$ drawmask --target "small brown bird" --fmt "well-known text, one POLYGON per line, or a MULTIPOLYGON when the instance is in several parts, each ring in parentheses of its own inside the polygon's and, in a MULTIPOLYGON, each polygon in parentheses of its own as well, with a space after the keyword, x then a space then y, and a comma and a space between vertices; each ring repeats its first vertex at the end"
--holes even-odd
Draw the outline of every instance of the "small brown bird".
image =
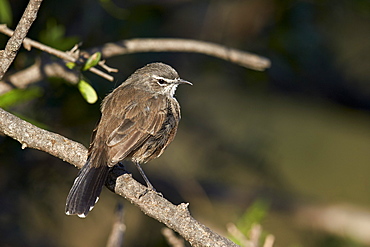
POLYGON ((135 71, 131 76, 104 99, 101 108, 102 116, 92 135, 92 139, 89 149, 87 161, 77 176, 66 200, 66 215, 72 215, 76 214, 83 219, 92 209, 99 198, 102 188, 105 183, 110 167, 125 159, 131 159, 137 167, 145 180, 149 189, 154 189, 145 175, 140 165, 160 156, 168 145, 172 142, 176 134, 180 118, 180 105, 174 97, 175 90, 179 84, 192 84, 187 81, 180 79, 178 73, 171 66, 161 63, 151 63, 135 71))

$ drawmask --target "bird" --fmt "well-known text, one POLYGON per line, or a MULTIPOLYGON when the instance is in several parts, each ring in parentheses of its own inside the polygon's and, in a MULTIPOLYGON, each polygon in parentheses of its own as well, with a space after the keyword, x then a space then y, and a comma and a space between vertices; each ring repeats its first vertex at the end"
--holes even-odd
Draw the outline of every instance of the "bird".
POLYGON ((78 174, 67 197, 65 211, 66 215, 77 215, 81 218, 85 218, 97 202, 108 175, 109 169, 124 160, 131 160, 136 166, 146 182, 148 190, 155 190, 149 181, 140 165, 148 162, 162 155, 167 146, 172 142, 176 134, 180 119, 180 106, 174 95, 178 85, 183 84, 193 85, 191 82, 181 79, 176 70, 169 65, 159 62, 155 62, 138 69, 121 84, 104 98, 101 105, 101 117, 96 127, 93 131, 88 153, 87 161, 78 174))

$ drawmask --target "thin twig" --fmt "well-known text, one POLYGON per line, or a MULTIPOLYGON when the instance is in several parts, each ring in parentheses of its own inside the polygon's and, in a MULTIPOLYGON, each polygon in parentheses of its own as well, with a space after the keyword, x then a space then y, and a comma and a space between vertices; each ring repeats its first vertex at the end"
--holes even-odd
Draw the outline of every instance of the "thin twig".
POLYGON ((10 36, 12 37, 8 41, 4 51, 0 53, 0 79, 2 79, 4 75, 13 61, 16 56, 19 49, 28 32, 28 31, 35 20, 37 16, 37 13, 41 4, 42 0, 30 0, 14 32, 10 36))
POLYGON ((111 67, 106 64, 106 60, 102 60, 98 62, 99 66, 100 66, 108 72, 110 73, 113 72, 118 72, 118 69, 114 68, 111 67))
POLYGON ((87 51, 91 54, 97 51, 102 52, 102 56, 105 58, 126 54, 145 52, 189 52, 200 53, 220 58, 240 65, 252 69, 261 71, 270 67, 271 63, 269 59, 258 55, 216 44, 208 42, 185 39, 173 39, 159 38, 157 39, 136 39, 124 40, 112 43, 107 43, 100 47, 90 49, 87 51))
POLYGON ((265 239, 265 241, 263 247, 273 247, 273 246, 275 239, 274 235, 270 234, 268 234, 265 239))
POLYGON ((161 233, 162 231, 162 234, 165 238, 168 244, 172 247, 185 247, 184 240, 176 236, 174 232, 170 229, 165 227, 166 228, 162 228, 161 233))
MULTIPOLYGON (((251 229, 249 238, 248 238, 238 229, 236 225, 232 223, 228 223, 226 227, 227 227, 228 232, 235 238, 239 241, 242 247, 258 247, 260 246, 260 242, 262 242, 261 237, 262 239, 262 228, 260 224, 253 224, 251 229)), ((263 242, 263 247, 272 247, 274 243, 275 238, 273 235, 269 234, 265 239, 264 244, 263 242)))
POLYGON ((258 247, 259 245, 260 239, 262 232, 262 228, 260 224, 253 224, 251 229, 250 231, 250 235, 249 237, 251 242, 254 247, 258 247))
POLYGON ((119 247, 123 246, 124 236, 124 234, 126 230, 126 226, 124 222, 124 210, 123 205, 122 203, 118 203, 115 215, 115 219, 113 225, 112 230, 108 239, 107 243, 107 247, 119 247))
POLYGON ((246 247, 255 247, 252 241, 248 239, 247 238, 237 227, 234 223, 228 223, 226 226, 228 232, 241 243, 241 246, 246 247))
MULTIPOLYGON (((74 62, 74 63, 78 62, 78 58, 76 58, 69 52, 64 52, 53 48, 28 38, 25 38, 23 42, 24 43, 26 47, 33 47, 40 50, 53 55, 62 59, 68 62, 74 62)), ((96 74, 109 81, 114 81, 114 77, 105 73, 94 67, 93 67, 89 69, 89 71, 96 74)), ((5 34, 9 36, 13 35, 13 31, 6 26, 5 24, 1 24, 0 27, 0 32, 5 34)))

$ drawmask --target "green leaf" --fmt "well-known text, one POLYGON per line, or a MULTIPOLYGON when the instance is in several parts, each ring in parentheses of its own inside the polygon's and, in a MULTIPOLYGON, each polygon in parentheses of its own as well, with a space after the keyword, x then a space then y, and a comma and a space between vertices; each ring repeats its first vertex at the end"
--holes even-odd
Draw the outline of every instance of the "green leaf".
POLYGON ((76 63, 72 62, 68 62, 64 65, 66 65, 66 67, 70 68, 68 69, 73 69, 76 65, 76 63))
POLYGON ((4 23, 10 25, 12 24, 12 12, 11 7, 8 0, 0 0, 0 23, 4 23))
POLYGON ((0 107, 5 108, 21 103, 26 102, 35 98, 41 97, 42 95, 42 89, 39 87, 31 87, 33 88, 23 89, 14 89, 0 96, 0 107))
POLYGON ((82 69, 84 71, 85 71, 97 65, 101 58, 101 53, 99 52, 97 52, 95 53, 89 57, 85 64, 84 65, 82 69))
POLYGON ((83 79, 81 79, 78 84, 78 88, 80 92, 86 101, 91 104, 95 103, 97 100, 98 99, 97 94, 93 87, 86 81, 83 79))

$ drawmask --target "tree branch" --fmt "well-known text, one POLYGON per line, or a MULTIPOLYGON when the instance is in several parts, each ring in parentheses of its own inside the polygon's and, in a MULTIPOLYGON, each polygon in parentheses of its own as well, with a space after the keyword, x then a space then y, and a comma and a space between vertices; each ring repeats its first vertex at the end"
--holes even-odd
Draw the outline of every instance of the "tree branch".
POLYGON ((62 78, 67 81, 73 84, 77 84, 79 80, 79 75, 77 71, 68 69, 61 60, 52 60, 47 57, 42 58, 37 60, 34 64, 27 68, 11 75, 4 77, 4 79, 0 81, 0 95, 1 95, 15 88, 26 88, 30 84, 34 83, 43 79, 46 77, 55 77, 62 78))
POLYGON ((1 80, 16 56, 19 49, 28 32, 28 31, 35 20, 37 16, 37 13, 41 4, 42 0, 30 0, 23 15, 10 39, 8 41, 4 51, 0 52, 0 78, 1 80))
MULTIPOLYGON (((132 39, 109 43, 107 43, 99 47, 91 48, 86 51, 91 54, 97 51, 101 51, 104 58, 108 58, 120 55, 144 52, 191 52, 204 54, 220 58, 240 65, 252 69, 261 71, 269 68, 271 64, 270 60, 264 57, 251 53, 213 43, 187 39, 181 39, 154 38, 150 39, 132 39)), ((76 62, 76 59, 67 52, 60 51, 25 37, 24 41, 25 47, 34 47, 41 50, 70 62, 76 62)), ((10 36, 14 32, 3 24, 0 27, 0 32, 10 36)), ((96 68, 93 67, 91 72, 98 73, 96 68)), ((110 80, 108 75, 106 79, 110 80)), ((104 79, 107 76, 103 75, 104 79)))
POLYGON ((127 54, 143 52, 191 52, 205 54, 229 61, 251 69, 262 71, 270 67, 271 63, 270 60, 261 56, 243 51, 208 42, 185 39, 173 39, 159 38, 157 39, 136 39, 124 40, 112 43, 107 43, 100 47, 90 49, 87 51, 91 54, 97 51, 101 52, 104 58, 127 54))
MULTIPOLYGON (((109 58, 115 56, 133 53, 146 52, 192 52, 205 54, 223 59, 251 69, 259 70, 263 70, 270 67, 270 60, 266 58, 250 53, 216 44, 201 41, 182 39, 132 39, 130 40, 123 40, 118 42, 105 44, 102 46, 88 49, 87 52, 82 52, 83 56, 87 54, 92 54, 97 51, 101 51, 103 58, 109 58)), ((64 66, 63 62, 49 61, 46 63, 36 63, 28 68, 19 72, 15 73, 4 80, 0 81, 0 95, 10 90, 15 87, 24 88, 29 84, 33 83, 42 79, 46 76, 49 77, 57 76, 76 84, 79 80, 77 71, 70 70, 64 66)), ((23 39, 24 46, 29 50, 33 47, 58 57, 65 61, 76 62, 79 58, 79 53, 76 57, 76 52, 71 52, 78 50, 78 47, 66 52, 60 51, 28 38, 23 39)), ((110 81, 113 81, 113 77, 105 73, 94 67, 88 70, 110 81)), ((10 36, 12 36, 14 32, 3 24, 0 27, 0 32, 10 36)), ((100 61, 99 65, 109 72, 116 72, 116 70, 105 65, 104 61, 100 61)))
POLYGON ((83 166, 87 158, 87 149, 81 144, 68 139, 58 134, 50 132, 35 126, 19 118, 0 108, 0 132, 18 141, 22 144, 22 149, 29 147, 46 152, 67 162, 79 168, 83 166))
MULTIPOLYGON (((53 48, 28 38, 24 38, 23 42, 25 47, 29 50, 33 47, 40 50, 53 55, 62 59, 69 62, 74 62, 74 63, 78 62, 79 58, 74 56, 69 52, 64 52, 53 48)), ((112 81, 114 80, 113 76, 109 75, 98 69, 94 67, 90 67, 89 71, 98 75, 108 80, 108 81, 112 81)), ((13 35, 13 31, 6 26, 5 24, 1 24, 0 27, 0 32, 5 34, 9 36, 13 35)))
POLYGON ((185 247, 185 244, 183 239, 176 236, 174 232, 170 229, 166 227, 163 227, 161 231, 163 236, 164 236, 166 240, 169 245, 169 246, 174 247, 185 247))
MULTIPOLYGON (((123 173, 118 165, 111 170, 109 178, 106 185, 117 194, 125 198, 140 208, 147 215, 165 224, 166 226, 182 235, 192 246, 238 246, 226 238, 222 237, 194 219, 190 214, 188 208, 188 204, 183 203, 179 205, 174 205, 157 193, 152 191, 147 192, 147 188, 133 179, 130 174, 123 173)), ((22 144, 22 149, 27 147, 40 150, 48 153, 80 168, 83 166, 87 158, 87 149, 81 144, 68 139, 62 136, 39 128, 11 114, 0 108, 0 131, 18 141, 22 144)))
POLYGON ((112 229, 109 237, 107 243, 106 247, 119 247, 123 246, 125 232, 126 230, 126 226, 124 222, 124 211, 123 204, 119 203, 118 202, 117 208, 115 213, 115 217, 112 229))

